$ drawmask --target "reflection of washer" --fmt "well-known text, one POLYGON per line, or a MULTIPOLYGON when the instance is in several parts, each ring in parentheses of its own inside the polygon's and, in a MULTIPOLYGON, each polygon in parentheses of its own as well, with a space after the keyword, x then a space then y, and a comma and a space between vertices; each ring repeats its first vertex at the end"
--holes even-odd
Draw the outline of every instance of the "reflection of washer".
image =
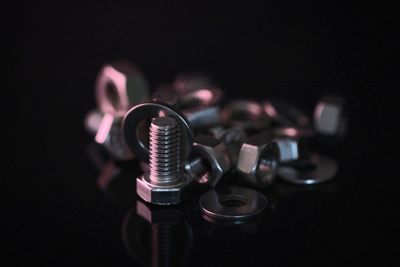
POLYGON ((171 106, 167 104, 156 102, 148 102, 137 105, 128 111, 124 118, 122 126, 125 140, 128 146, 136 157, 148 163, 149 153, 148 145, 144 139, 148 138, 148 125, 143 125, 150 119, 161 116, 169 116, 176 119, 182 129, 181 147, 182 151, 182 158, 186 158, 189 154, 192 147, 194 134, 186 117, 171 106))
POLYGON ((295 184, 306 185, 318 184, 329 181, 334 177, 337 172, 338 168, 337 163, 333 160, 325 156, 317 154, 312 154, 308 163, 314 168, 311 170, 301 170, 293 166, 281 166, 278 170, 278 174, 284 181, 295 184))
POLYGON ((237 187, 229 187, 225 191, 211 190, 201 196, 199 203, 202 210, 205 215, 215 219, 237 221, 248 219, 263 211, 267 205, 267 198, 262 194, 252 189, 237 187))

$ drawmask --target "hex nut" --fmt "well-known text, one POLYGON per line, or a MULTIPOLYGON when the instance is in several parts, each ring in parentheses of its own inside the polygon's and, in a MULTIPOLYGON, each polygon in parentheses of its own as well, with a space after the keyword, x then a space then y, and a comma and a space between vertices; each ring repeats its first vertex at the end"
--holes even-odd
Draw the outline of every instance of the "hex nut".
POLYGON ((299 127, 303 128, 309 126, 310 119, 304 112, 297 107, 286 101, 282 99, 272 98, 273 99, 264 100, 262 105, 265 112, 271 120, 280 125, 286 127, 299 127))
POLYGON ((184 116, 185 115, 193 129, 197 130, 198 129, 204 129, 208 128, 213 127, 220 124, 221 122, 219 111, 220 110, 218 106, 211 106, 207 107, 201 107, 183 111, 184 116))
POLYGON ((104 113, 110 113, 110 114, 123 116, 131 107, 145 100, 149 99, 149 86, 147 81, 144 76, 137 67, 130 63, 125 61, 119 61, 104 65, 97 76, 96 87, 96 96, 99 109, 104 113))
POLYGON ((166 103, 170 105, 174 106, 178 104, 178 94, 174 91, 173 90, 171 86, 167 84, 161 84, 161 85, 157 87, 152 95, 152 101, 156 101, 166 103))
POLYGON ((288 162, 296 160, 299 158, 299 152, 298 143, 297 141, 293 139, 286 138, 284 139, 275 139, 275 141, 278 147, 279 151, 279 161, 282 162, 288 162))
POLYGON ((226 146, 218 140, 210 136, 200 135, 196 137, 191 154, 185 165, 185 170, 189 177, 190 177, 199 183, 206 184, 210 186, 215 187, 225 173, 231 169, 232 163, 226 146))
POLYGON ((270 122, 268 117, 262 108, 261 104, 255 101, 249 100, 237 100, 239 101, 234 101, 225 106, 221 111, 221 118, 224 124, 232 127, 237 127, 241 128, 245 130, 258 129, 256 130, 262 129, 268 126, 270 122))
POLYGON ((87 132, 91 135, 96 135, 103 118, 104 114, 100 111, 97 109, 96 109, 89 111, 85 116, 84 123, 84 127, 87 132))
POLYGON ((186 73, 182 73, 176 76, 175 80, 172 86, 173 86, 174 90, 180 93, 184 93, 193 91, 198 89, 205 88, 210 88, 215 87, 215 83, 207 74, 199 72, 188 72, 186 73))
POLYGON ((346 120, 344 114, 344 100, 338 97, 328 96, 323 98, 317 103, 314 114, 314 124, 315 130, 319 133, 323 135, 336 136, 342 136, 345 134, 346 126, 346 120))
POLYGON ((245 130, 239 127, 224 128, 224 127, 219 126, 209 129, 210 134, 220 141, 225 144, 229 152, 230 157, 232 162, 232 165, 236 165, 240 149, 242 144, 245 140, 247 138, 247 134, 245 130))
POLYGON ((258 186, 265 187, 269 185, 274 181, 278 167, 278 162, 280 157, 279 152, 279 148, 276 142, 273 142, 266 134, 260 134, 250 138, 242 144, 239 154, 237 165, 237 169, 243 178, 247 181, 258 186))
POLYGON ((139 196, 145 201, 149 203, 160 205, 166 205, 177 204, 181 202, 182 196, 182 192, 188 184, 188 179, 184 179, 184 180, 181 184, 170 186, 160 186, 152 185, 148 180, 148 175, 144 174, 136 179, 137 184, 136 185, 136 191, 139 196))

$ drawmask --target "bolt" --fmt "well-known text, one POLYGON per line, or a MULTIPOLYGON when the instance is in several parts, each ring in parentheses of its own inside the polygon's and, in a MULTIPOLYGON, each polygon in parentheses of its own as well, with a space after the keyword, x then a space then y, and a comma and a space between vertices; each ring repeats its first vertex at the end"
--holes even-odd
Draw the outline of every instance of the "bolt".
POLYGON ((137 194, 145 201, 155 204, 163 205, 176 204, 180 202, 182 188, 187 184, 183 177, 181 167, 181 155, 180 144, 181 142, 180 127, 176 119, 169 117, 157 117, 152 120, 149 131, 149 172, 137 178, 137 194))
POLYGON ((150 149, 149 158, 150 172, 149 179, 152 184, 161 186, 175 184, 180 182, 179 172, 180 170, 180 136, 178 123, 173 117, 159 117, 152 120, 149 133, 150 141, 149 147, 150 149))

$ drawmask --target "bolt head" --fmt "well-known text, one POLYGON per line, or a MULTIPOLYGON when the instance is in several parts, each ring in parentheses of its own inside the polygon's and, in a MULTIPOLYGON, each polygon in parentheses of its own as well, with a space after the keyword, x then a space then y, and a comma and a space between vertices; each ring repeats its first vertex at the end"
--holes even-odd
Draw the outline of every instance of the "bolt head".
POLYGON ((177 204, 181 202, 182 196, 182 192, 188 183, 187 184, 187 179, 184 179, 184 182, 180 184, 172 186, 160 186, 152 185, 148 180, 147 174, 137 177, 136 189, 138 195, 145 201, 149 203, 160 205, 166 205, 177 204))

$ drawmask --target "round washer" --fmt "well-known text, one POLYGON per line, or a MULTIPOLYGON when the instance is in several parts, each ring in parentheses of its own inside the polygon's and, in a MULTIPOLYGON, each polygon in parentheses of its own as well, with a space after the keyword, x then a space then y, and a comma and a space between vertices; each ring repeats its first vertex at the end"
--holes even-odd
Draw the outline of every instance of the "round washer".
POLYGON ((140 124, 145 121, 160 116, 169 116, 175 118, 182 128, 181 145, 182 153, 182 157, 186 158, 189 154, 191 150, 193 142, 194 134, 188 121, 185 116, 167 104, 158 102, 146 102, 137 105, 128 111, 124 118, 122 125, 125 140, 132 153, 140 159, 146 162, 149 160, 149 150, 148 145, 144 144, 140 137, 138 135, 138 130, 144 130, 143 128, 139 129, 140 124))
POLYGON ((278 171, 278 175, 285 181, 290 183, 302 185, 310 185, 323 183, 333 179, 338 170, 338 166, 336 162, 328 157, 323 155, 316 154, 312 154, 308 162, 315 167, 312 171, 307 171, 299 170, 294 167, 290 166, 283 166, 279 167, 278 171))
POLYGON ((267 205, 267 198, 262 194, 252 189, 237 187, 228 187, 222 192, 214 189, 209 191, 201 196, 199 202, 201 208, 204 214, 213 218, 221 220, 242 220, 250 218, 263 211, 267 205), (227 204, 230 202, 234 202, 236 204, 227 204))

